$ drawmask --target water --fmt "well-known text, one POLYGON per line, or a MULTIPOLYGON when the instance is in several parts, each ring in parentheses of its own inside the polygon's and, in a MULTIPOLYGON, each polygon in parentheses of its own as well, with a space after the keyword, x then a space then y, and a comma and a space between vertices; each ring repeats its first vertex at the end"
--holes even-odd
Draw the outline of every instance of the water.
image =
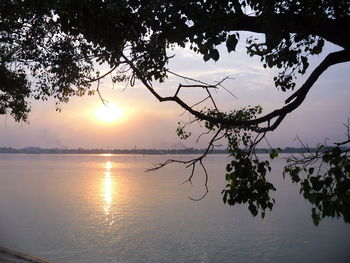
POLYGON ((206 161, 206 166, 210 175, 209 180, 209 193, 204 200, 197 202, 189 200, 187 196, 200 197, 204 190, 203 174, 198 170, 194 177, 193 186, 189 184, 180 185, 188 176, 190 171, 174 165, 152 173, 143 172, 154 163, 165 160, 168 156, 102 155, 0 155, 0 245, 49 259, 57 263, 86 262, 240 262, 350 262, 350 227, 338 219, 326 219, 317 227, 313 226, 310 214, 310 206, 298 195, 298 188, 287 180, 283 180, 280 171, 283 164, 281 159, 274 162, 271 179, 277 188, 276 198, 277 203, 272 212, 263 219, 251 216, 246 207, 230 207, 223 204, 220 192, 225 185, 224 176, 226 157, 220 155, 210 156, 206 161))

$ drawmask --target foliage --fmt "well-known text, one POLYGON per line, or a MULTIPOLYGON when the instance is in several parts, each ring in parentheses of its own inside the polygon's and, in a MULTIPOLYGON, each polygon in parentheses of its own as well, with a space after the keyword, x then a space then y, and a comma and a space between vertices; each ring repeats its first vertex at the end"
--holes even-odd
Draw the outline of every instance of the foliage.
MULTIPOLYGON (((248 208, 252 215, 256 216, 260 212, 263 219, 267 208, 271 210, 275 201, 270 195, 270 191, 276 190, 272 184, 266 180, 266 174, 271 171, 270 163, 266 160, 260 161, 258 157, 254 152, 254 148, 258 144, 259 140, 252 135, 246 127, 234 127, 223 125, 215 125, 206 121, 205 125, 208 130, 218 130, 222 132, 223 136, 228 142, 228 150, 232 160, 226 167, 226 174, 225 178, 227 182, 225 189, 222 190, 223 202, 233 206, 237 204, 248 204, 248 208)), ((252 119, 262 112, 262 108, 259 106, 244 108, 227 113, 225 117, 239 120, 247 120, 252 119)), ((271 159, 277 157, 279 153, 275 150, 270 154, 271 159)), ((214 116, 218 114, 217 110, 206 113, 214 116)))
POLYGON ((25 99, 29 96, 30 92, 30 87, 27 82, 25 73, 23 70, 19 70, 16 72, 12 72, 2 65, 0 65, 0 90, 2 91, 0 94, 0 114, 5 114, 8 108, 12 109, 11 113, 15 119, 15 120, 19 121, 21 119, 26 120, 29 109, 27 103, 25 99))
POLYGON ((227 182, 226 188, 222 191, 224 203, 228 203, 230 205, 249 203, 248 210, 256 217, 260 208, 262 218, 264 218, 266 209, 269 208, 271 211, 275 200, 269 196, 269 192, 277 190, 272 184, 266 180, 266 174, 272 170, 268 161, 261 161, 256 157, 254 158, 244 151, 237 148, 230 153, 233 159, 227 166, 226 169, 226 178, 227 182))
MULTIPOLYGON (((227 186, 223 191, 224 201, 230 204, 247 203, 252 214, 257 216, 259 209, 263 217, 267 208, 271 209, 274 201, 268 194, 275 189, 265 178, 270 166, 267 161, 260 161, 254 153, 254 149, 267 133, 276 129, 286 116, 300 106, 317 80, 330 66, 350 61, 348 30, 350 26, 350 2, 346 0, 335 1, 325 0, 278 0, 274 1, 240 0, 223 1, 209 0, 184 1, 178 0, 4 0, 0 2, 0 114, 10 113, 16 121, 26 121, 30 110, 29 99, 45 100, 53 96, 57 103, 57 109, 72 96, 91 95, 99 91, 99 81, 110 74, 114 82, 125 82, 133 86, 138 79, 160 102, 172 101, 190 113, 194 118, 191 122, 204 122, 207 133, 214 134, 202 156, 184 163, 192 168, 190 181, 197 163, 206 171, 202 160, 214 147, 216 140, 226 139, 232 160, 227 167, 227 186), (227 112, 220 111, 212 95, 212 90, 222 89, 224 80, 213 85, 171 72, 167 67, 174 47, 188 47, 194 52, 202 56, 204 61, 220 59, 219 45, 225 45, 228 52, 234 52, 240 39, 240 31, 263 34, 260 38, 252 36, 245 40, 247 55, 259 57, 263 66, 280 70, 274 78, 275 86, 283 91, 297 89, 285 102, 284 106, 263 116, 261 107, 253 107, 227 112), (310 74, 298 89, 294 80, 300 75, 306 74, 309 64, 309 57, 322 53, 325 40, 337 45, 342 49, 329 54, 310 74), (165 81, 170 74, 179 77, 191 84, 180 84, 174 96, 163 97, 153 88, 154 83, 165 81), (189 106, 179 95, 180 88, 185 87, 201 87, 208 97, 189 106), (212 106, 205 108, 202 103, 210 101, 212 106), (109 69, 100 73, 100 65, 109 69)), ((314 223, 325 216, 341 215, 347 218, 347 197, 349 186, 345 183, 348 178, 348 158, 339 146, 340 154, 323 152, 324 161, 332 168, 321 179, 312 175, 310 168, 306 179, 298 179, 301 171, 296 163, 290 162, 285 171, 291 174, 294 181, 300 180, 304 196, 314 204, 314 223), (330 181, 329 177, 339 185, 334 192, 326 190, 330 181)), ((186 124, 181 124, 176 132, 184 140, 192 134, 185 130, 186 124)), ((273 151, 270 157, 275 158, 278 151, 273 151)))
POLYGON ((325 145, 320 145, 315 153, 302 154, 301 156, 292 156, 287 159, 287 164, 284 169, 284 175, 289 174, 293 182, 300 184, 300 192, 306 200, 312 204, 312 218, 315 225, 319 224, 320 220, 326 217, 342 217, 346 223, 350 223, 350 161, 349 148, 344 148, 339 145, 332 147, 328 147, 325 145))

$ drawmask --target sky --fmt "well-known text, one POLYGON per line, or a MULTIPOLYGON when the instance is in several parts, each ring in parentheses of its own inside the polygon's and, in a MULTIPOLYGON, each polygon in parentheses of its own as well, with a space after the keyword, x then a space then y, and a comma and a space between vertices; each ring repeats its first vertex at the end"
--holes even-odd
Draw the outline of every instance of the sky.
MULTIPOLYGON (((10 116, 0 115, 0 147, 9 147, 20 148, 25 147, 60 148, 88 148, 123 149, 142 148, 175 149, 187 147, 202 148, 206 146, 209 138, 205 136, 197 143, 196 139, 203 129, 195 125, 189 129, 194 134, 184 142, 175 134, 179 121, 187 121, 192 118, 173 102, 160 103, 139 82, 133 87, 114 86, 107 77, 100 87, 103 98, 117 106, 121 112, 118 121, 107 123, 96 117, 96 109, 103 106, 99 96, 74 97, 68 104, 62 105, 62 112, 55 111, 55 101, 31 101, 32 109, 29 118, 30 123, 16 123, 10 116)), ((183 75, 213 83, 227 76, 231 78, 224 83, 225 88, 235 95, 235 97, 223 89, 214 94, 220 110, 230 110, 249 105, 263 105, 264 114, 283 106, 284 100, 290 96, 292 92, 283 92, 276 89, 273 82, 276 70, 264 69, 258 58, 251 58, 245 53, 244 40, 239 43, 236 52, 228 54, 224 47, 220 47, 221 54, 219 62, 203 62, 202 58, 187 49, 176 48, 168 53, 176 55, 169 65, 170 70, 183 75)), ((267 135, 268 141, 275 147, 299 147, 300 143, 294 138, 298 137, 312 147, 328 138, 328 144, 344 140, 346 130, 344 124, 350 116, 349 100, 350 96, 350 62, 331 66, 318 80, 301 106, 290 114, 286 118, 277 130, 267 135)), ((310 66, 306 74, 297 80, 297 86, 301 85, 306 78, 328 53, 340 49, 336 46, 327 43, 321 55, 311 58, 310 66)), ((165 83, 154 85, 159 93, 169 95, 174 93, 179 83, 185 84, 184 79, 170 77, 165 83)), ((203 98, 206 94, 199 88, 181 90, 181 96, 191 104, 203 98)), ((262 142, 261 147, 265 147, 266 143, 262 142)))

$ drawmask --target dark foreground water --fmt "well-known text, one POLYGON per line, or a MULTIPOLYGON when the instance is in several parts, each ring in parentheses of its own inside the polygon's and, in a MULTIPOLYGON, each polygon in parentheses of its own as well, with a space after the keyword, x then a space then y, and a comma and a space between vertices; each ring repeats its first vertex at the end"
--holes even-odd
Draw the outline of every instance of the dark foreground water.
POLYGON ((298 195, 298 188, 280 175, 282 160, 276 160, 273 164, 273 171, 271 178, 277 188, 275 209, 263 219, 252 217, 245 207, 231 207, 223 205, 220 192, 224 186, 224 169, 227 160, 225 156, 210 156, 206 162, 209 173, 209 193, 205 199, 199 202, 190 201, 186 196, 199 197, 203 192, 203 174, 197 171, 193 186, 189 184, 180 185, 188 176, 190 172, 175 165, 150 174, 143 171, 154 163, 165 160, 166 156, 44 155, 0 155, 0 245, 19 250, 60 263, 92 262, 241 262, 350 262, 350 226, 344 224, 342 220, 331 219, 323 220, 318 227, 313 226, 310 214, 310 206, 298 195))

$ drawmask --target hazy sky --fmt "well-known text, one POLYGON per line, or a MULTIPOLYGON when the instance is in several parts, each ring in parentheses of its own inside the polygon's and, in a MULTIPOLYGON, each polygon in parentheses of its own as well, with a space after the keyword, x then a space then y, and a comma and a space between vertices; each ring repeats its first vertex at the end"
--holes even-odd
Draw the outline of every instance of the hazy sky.
MULTIPOLYGON (((104 98, 120 107, 123 112, 121 119, 112 123, 104 123, 96 118, 94 110, 102 104, 98 96, 74 98, 67 104, 63 105, 61 113, 55 112, 55 104, 52 99, 47 102, 37 101, 32 102, 32 111, 30 115, 30 124, 16 123, 8 116, 0 116, 0 147, 14 147, 18 148, 32 146, 49 148, 58 147, 76 148, 80 147, 87 148, 157 148, 203 147, 207 144, 205 136, 197 145, 195 142, 196 136, 186 141, 181 141, 176 135, 177 122, 189 120, 188 114, 180 115, 184 112, 174 103, 159 103, 145 88, 140 85, 124 89, 120 86, 113 86, 108 78, 103 82, 101 90, 104 98)), ((244 49, 244 41, 240 43, 237 52, 228 55, 223 47, 219 62, 210 62, 204 63, 200 57, 185 49, 178 49, 170 52, 176 55, 169 67, 175 72, 210 82, 215 82, 226 76, 233 78, 225 83, 225 87, 237 96, 237 99, 224 90, 220 91, 215 95, 220 109, 224 110, 235 109, 245 105, 262 105, 265 113, 282 106, 284 101, 291 93, 278 91, 273 85, 273 77, 276 71, 264 69, 258 58, 249 58, 244 49)), ((285 120, 277 130, 267 136, 273 146, 300 146, 294 139, 297 135, 305 142, 312 146, 328 138, 330 143, 345 139, 345 129, 343 125, 350 116, 349 100, 350 96, 350 63, 344 63, 332 67, 327 70, 313 87, 303 105, 287 116, 285 120)), ((311 63, 306 75, 297 80, 300 85, 328 52, 340 49, 328 43, 323 53, 319 56, 312 58, 311 63)), ((163 85, 155 84, 159 92, 163 94, 172 94, 179 83, 184 80, 172 77, 163 85)), ((205 95, 201 89, 186 89, 181 94, 188 102, 195 102, 205 95)), ((201 130, 197 127, 193 127, 194 134, 199 134, 201 130)))

